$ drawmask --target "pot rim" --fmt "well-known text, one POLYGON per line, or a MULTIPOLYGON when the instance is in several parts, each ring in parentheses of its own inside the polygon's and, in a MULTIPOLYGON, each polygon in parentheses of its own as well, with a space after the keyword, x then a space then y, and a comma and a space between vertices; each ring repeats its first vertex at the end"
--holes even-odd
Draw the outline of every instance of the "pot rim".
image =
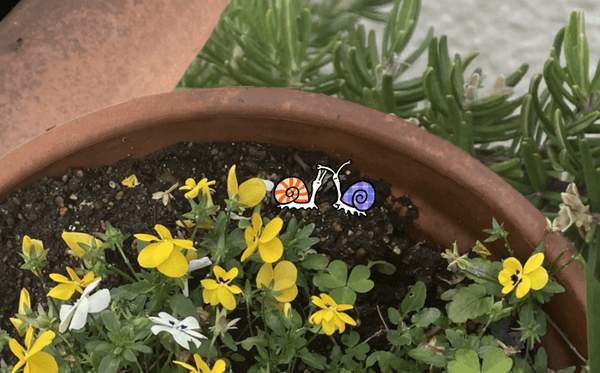
MULTIPOLYGON (((99 110, 50 129, 0 158, 0 198, 15 190, 44 176, 61 174, 70 166, 89 167, 101 165, 91 160, 92 156, 105 155, 104 164, 109 164, 128 156, 142 156, 182 140, 204 142, 227 138, 231 141, 254 141, 322 150, 353 161, 353 165, 371 176, 382 177, 391 184, 395 197, 410 192, 412 201, 421 209, 414 235, 448 246, 456 239, 463 252, 473 245, 476 237, 483 238, 476 227, 490 228, 492 214, 511 234, 510 239, 520 261, 524 262, 538 244, 545 240, 546 260, 553 261, 568 244, 560 233, 547 233, 545 217, 528 200, 489 168, 454 145, 402 119, 353 103, 328 96, 283 88, 225 87, 181 91, 143 97, 99 110), (440 186, 418 180, 427 177, 438 177, 440 186), (425 197, 436 199, 436 203, 427 206, 425 197), (446 197, 434 195, 433 189, 446 193, 446 197), (155 139, 151 137, 152 131, 160 133, 155 139), (399 177, 406 172, 407 178, 399 177)), ((551 302, 555 307, 546 310, 553 319, 571 333, 571 341, 584 356, 587 351, 585 328, 585 290, 583 285, 583 272, 579 266, 569 265, 556 278, 565 288, 567 292, 555 296, 551 302), (568 313, 555 310, 562 305, 569 305, 568 313), (583 327, 583 334, 572 334, 583 327)), ((548 347, 549 356, 559 354, 548 347)))

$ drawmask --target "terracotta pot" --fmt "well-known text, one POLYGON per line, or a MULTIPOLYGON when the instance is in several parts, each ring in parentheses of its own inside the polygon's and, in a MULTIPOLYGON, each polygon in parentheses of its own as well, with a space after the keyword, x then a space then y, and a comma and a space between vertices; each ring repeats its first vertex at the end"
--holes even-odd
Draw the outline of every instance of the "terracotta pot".
MULTIPOLYGON (((92 113, 56 127, 0 158, 0 198, 14 190, 48 175, 60 175, 69 167, 94 167, 112 163, 127 157, 141 157, 177 142, 254 141, 323 151, 333 154, 343 161, 352 159, 352 166, 373 177, 381 178, 391 185, 393 194, 397 196, 408 194, 421 211, 412 233, 419 239, 426 239, 447 248, 456 240, 463 251, 485 236, 482 230, 490 227, 493 216, 510 232, 509 239, 518 259, 524 262, 541 240, 546 240, 546 260, 552 262, 568 243, 559 233, 547 234, 545 220, 541 213, 520 194, 487 167, 448 142, 434 136, 406 121, 359 105, 327 96, 286 89, 232 87, 218 89, 182 91, 137 99, 92 113)), ((558 274, 558 281, 566 288, 566 292, 555 296, 545 309, 582 354, 586 355, 585 294, 582 269, 574 263, 558 274)), ((582 364, 549 324, 548 333, 544 340, 552 366, 556 369, 582 364)), ((506 250, 499 244, 489 246, 495 259, 506 256, 506 250)))
POLYGON ((81 0, 75 1, 53 0, 22 0, 0 24, 0 134, 0 156, 55 125, 103 108, 139 97, 172 91, 185 71, 207 40, 229 0, 159 0, 111 1, 81 0))

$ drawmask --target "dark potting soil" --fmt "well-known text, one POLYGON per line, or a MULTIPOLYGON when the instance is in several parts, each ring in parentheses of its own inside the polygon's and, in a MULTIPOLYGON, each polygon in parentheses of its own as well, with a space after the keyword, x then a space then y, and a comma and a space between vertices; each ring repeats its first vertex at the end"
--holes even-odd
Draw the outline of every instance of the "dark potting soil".
MULTIPOLYGON (((166 190, 176 182, 183 186, 187 178, 217 180, 213 201, 220 204, 226 197, 227 173, 232 164, 237 164, 237 178, 240 183, 252 177, 268 179, 276 184, 286 176, 300 177, 309 187, 316 174, 316 165, 320 164, 336 170, 341 162, 321 152, 301 151, 291 148, 249 143, 223 143, 203 144, 181 143, 147 156, 144 160, 128 159, 112 165, 91 169, 70 169, 61 177, 44 178, 0 200, 0 316, 0 327, 17 339, 17 334, 9 319, 17 312, 20 289, 24 287, 30 291, 33 310, 40 304, 47 310, 45 293, 37 278, 30 271, 18 269, 24 263, 19 254, 24 236, 42 240, 45 248, 49 248, 48 259, 50 263, 42 272, 50 286, 54 285, 48 277, 49 273, 66 273, 66 266, 76 269, 82 267, 79 259, 68 254, 61 236, 63 231, 104 232, 105 220, 126 234, 146 233, 155 235, 154 224, 165 225, 172 233, 179 229, 174 223, 179 215, 189 211, 189 204, 183 197, 184 191, 175 190, 172 205, 175 211, 171 211, 158 200, 151 199, 153 193, 166 190), (132 189, 122 185, 121 181, 134 173, 141 184, 132 189)), ((377 307, 388 326, 387 307, 399 307, 409 287, 422 280, 427 285, 428 293, 426 306, 444 309, 444 302, 439 299, 441 294, 451 287, 452 273, 446 270, 447 263, 440 255, 442 247, 431 247, 410 238, 407 232, 412 221, 418 217, 418 206, 413 206, 408 195, 398 198, 391 197, 389 186, 382 181, 365 178, 350 165, 341 172, 342 189, 360 180, 367 180, 375 187, 376 198, 373 207, 366 211, 366 217, 346 214, 331 207, 338 197, 331 178, 327 177, 316 198, 317 210, 309 210, 306 224, 315 223, 313 235, 321 240, 312 248, 328 256, 330 260, 341 259, 351 267, 371 261, 384 260, 396 266, 396 273, 388 275, 372 270, 371 279, 375 281, 374 290, 357 296, 356 311, 348 312, 353 318, 360 314, 360 325, 354 329, 360 333, 362 341, 370 337, 371 351, 389 348, 377 307)), ((304 210, 279 209, 273 195, 269 194, 268 200, 263 202, 262 215, 271 218, 279 216, 284 220, 284 230, 293 214, 300 220, 304 210)), ((314 287, 309 294, 302 291, 292 304, 295 309, 307 309, 311 296, 321 292, 314 287)), ((125 252, 137 271, 137 250, 132 248, 133 236, 125 242, 125 252)), ((128 273, 121 257, 107 249, 106 260, 128 273)), ((331 341, 324 335, 315 340, 322 355, 331 348, 331 341)), ((103 280, 102 286, 109 288, 123 284, 120 278, 114 275, 103 280)), ((240 304, 231 317, 245 317, 244 305, 240 304)), ((16 362, 6 346, 1 355, 9 362, 16 362)), ((203 272, 190 282, 191 290, 207 272, 203 272)))

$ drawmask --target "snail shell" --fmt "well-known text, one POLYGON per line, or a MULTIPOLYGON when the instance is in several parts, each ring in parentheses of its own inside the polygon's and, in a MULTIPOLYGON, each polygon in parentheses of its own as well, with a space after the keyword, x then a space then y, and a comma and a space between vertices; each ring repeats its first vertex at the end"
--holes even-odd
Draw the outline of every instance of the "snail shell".
POLYGON ((359 210, 364 211, 369 209, 373 204, 375 200, 375 192, 373 186, 369 183, 365 181, 361 181, 352 185, 344 194, 341 200, 348 205, 354 207, 359 210))
POLYGON ((304 183, 301 179, 294 177, 289 177, 279 182, 275 190, 274 194, 276 199, 279 203, 286 204, 292 202, 301 203, 305 203, 309 202, 308 194, 308 190, 304 183))

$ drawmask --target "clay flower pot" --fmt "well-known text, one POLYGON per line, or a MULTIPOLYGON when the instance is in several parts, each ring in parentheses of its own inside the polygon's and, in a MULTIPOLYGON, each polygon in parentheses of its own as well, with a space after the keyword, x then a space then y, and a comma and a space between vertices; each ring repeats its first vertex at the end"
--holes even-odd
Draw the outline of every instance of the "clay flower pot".
POLYGON ((144 0, 111 2, 87 0, 72 1, 54 0, 22 0, 0 24, 0 116, 0 156, 6 153, 58 123, 64 123, 87 113, 139 97, 172 91, 181 77, 207 40, 229 0, 144 0))
MULTIPOLYGON (((392 193, 396 196, 407 194, 419 208, 420 216, 415 221, 413 235, 448 248, 456 240, 462 251, 467 249, 484 236, 482 230, 490 227, 492 218, 496 218, 510 233, 509 239, 518 259, 524 263, 541 240, 546 242, 546 260, 551 263, 568 244, 559 233, 547 234, 545 218, 537 209, 500 177, 478 161, 451 144, 401 119, 352 103, 327 96, 286 89, 231 87, 218 89, 182 91, 137 99, 100 110, 53 128, 0 158, 0 198, 17 189, 48 175, 60 175, 69 167, 94 167, 113 163, 126 157, 141 157, 177 142, 254 141, 328 152, 343 160, 352 159, 352 166, 372 177, 383 179, 392 186, 392 193)), ((557 279, 566 289, 565 293, 556 295, 546 307, 546 311, 582 354, 586 355, 585 294, 582 269, 574 263, 558 274, 557 279)), ((543 340, 550 360, 550 366, 558 369, 582 363, 549 323, 547 335, 543 340)), ((499 244, 488 246, 496 260, 506 255, 505 247, 499 244)))

